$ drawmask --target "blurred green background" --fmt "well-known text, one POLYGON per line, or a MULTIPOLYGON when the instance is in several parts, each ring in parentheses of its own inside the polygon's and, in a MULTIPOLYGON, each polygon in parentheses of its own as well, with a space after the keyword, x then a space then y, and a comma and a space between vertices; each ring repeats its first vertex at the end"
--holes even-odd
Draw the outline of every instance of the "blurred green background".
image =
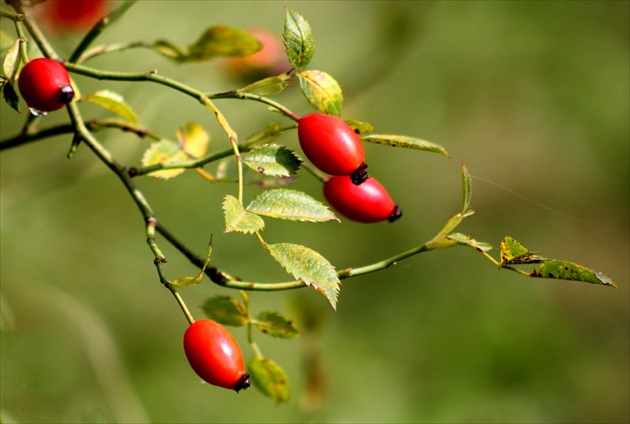
MULTIPOLYGON (((286 5, 304 15, 315 31, 318 48, 310 68, 333 74, 345 91, 344 118, 371 122, 379 133, 417 136, 446 146, 452 158, 373 145, 366 146, 367 163, 406 213, 396 224, 363 225, 350 222, 315 224, 268 222, 264 234, 268 242, 294 241, 317 250, 339 268, 369 264, 425 242, 461 205, 460 165, 464 159, 473 177, 473 208, 478 212, 459 229, 495 246, 507 234, 549 257, 570 260, 609 274, 620 286, 619 290, 573 282, 528 279, 496 268, 471 249, 458 248, 418 255, 384 271, 343 282, 337 313, 331 310, 323 297, 310 290, 250 295, 254 312, 273 308, 297 319, 299 310, 312 307, 322 326, 291 342, 256 336, 264 353, 286 369, 293 393, 288 404, 276 406, 254 388, 238 394, 199 383, 187 364, 180 344, 186 323, 171 295, 159 285, 139 214, 118 180, 82 145, 72 161, 65 158, 71 139, 61 137, 1 152, 1 267, 2 293, 1 406, 4 422, 563 422, 620 423, 629 421, 629 2, 295 2, 141 1, 98 42, 168 39, 186 46, 207 26, 266 27, 281 34, 286 5), (309 389, 303 357, 319 360, 321 386, 309 389)), ((213 263, 230 273, 265 283, 289 279, 250 236, 222 233, 221 197, 236 190, 232 185, 211 185, 191 171, 171 181, 138 180, 161 222, 201 253, 211 232, 214 236, 213 263)), ((141 124, 170 139, 184 122, 199 121, 213 136, 213 150, 229 147, 213 117, 193 100, 156 85, 100 82, 75 76, 82 92, 106 88, 122 93, 140 116, 141 124)), ((106 55, 89 63, 96 68, 134 72, 152 69, 210 93, 241 87, 216 62, 177 66, 147 50, 106 55)), ((258 104, 227 100, 217 103, 241 137, 279 118, 258 104)), ((101 132, 98 137, 123 162, 135 165, 150 142, 114 132, 101 132)), ((197 317, 205 296, 237 293, 207 283, 181 292, 197 317)), ((165 268, 170 278, 194 274, 194 268, 172 248, 161 242, 169 261, 165 268)), ((2 139, 17 133, 25 120, 2 103, 2 139)), ((291 89, 276 98, 300 114, 311 111, 297 89, 291 89)), ((323 200, 317 181, 302 172, 293 186, 323 200)), ((60 55, 69 55, 76 38, 52 40, 60 55)), ((233 329, 248 361, 252 356, 243 329, 233 329)), ((63 110, 46 117, 46 125, 67 120, 63 110)), ((295 134, 287 134, 278 141, 298 150, 295 134)), ((95 108, 84 107, 84 116, 108 116, 95 108)), ((248 186, 245 197, 251 199, 260 189, 248 186)))

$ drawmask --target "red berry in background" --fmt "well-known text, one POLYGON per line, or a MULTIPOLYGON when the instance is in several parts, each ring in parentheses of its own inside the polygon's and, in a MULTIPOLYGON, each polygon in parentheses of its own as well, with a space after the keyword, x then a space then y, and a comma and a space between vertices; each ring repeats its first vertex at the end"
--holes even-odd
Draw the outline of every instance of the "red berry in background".
POLYGON ((306 156, 318 169, 329 174, 337 176, 350 176, 353 183, 359 185, 368 178, 364 161, 364 153, 361 141, 352 128, 341 119, 333 116, 320 113, 314 113, 303 116, 298 122, 298 137, 300 145, 306 156))
POLYGON ((55 31, 61 34, 70 31, 78 31, 88 29, 97 23, 99 19, 106 15, 109 9, 109 0, 45 0, 36 10, 38 20, 52 31, 55 31))
POLYGON ((398 219, 402 216, 402 212, 393 201, 384 187, 376 180, 372 177, 360 185, 354 185, 348 176, 332 176, 326 182, 323 189, 325 198, 332 207, 338 212, 347 218, 358 222, 369 223, 387 220, 392 222, 398 219))
POLYGON ((218 323, 208 319, 204 319, 196 321, 187 328, 184 337, 184 348, 186 356, 193 370, 205 381, 213 385, 237 391, 246 389, 251 385, 249 375, 245 372, 243 359, 241 351, 236 341, 227 329, 218 323))
POLYGON ((229 72, 241 78, 253 81, 286 72, 291 69, 291 65, 286 55, 282 38, 277 34, 262 28, 255 28, 247 30, 262 44, 262 49, 256 53, 250 56, 242 58, 233 58, 225 59, 229 72))
POLYGON ((39 58, 30 61, 23 67, 19 74, 18 83, 19 89, 22 96, 30 108, 40 112, 50 112, 61 108, 71 101, 74 97, 74 93, 67 70, 59 63, 51 59, 43 58, 39 58))

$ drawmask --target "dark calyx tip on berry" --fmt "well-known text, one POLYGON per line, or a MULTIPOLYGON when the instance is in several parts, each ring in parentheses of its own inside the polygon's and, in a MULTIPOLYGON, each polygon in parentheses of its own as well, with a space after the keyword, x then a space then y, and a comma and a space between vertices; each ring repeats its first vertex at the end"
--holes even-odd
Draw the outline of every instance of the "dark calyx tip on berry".
POLYGON ((58 93, 58 97, 61 102, 65 104, 67 104, 71 102, 75 95, 75 93, 71 85, 67 85, 60 88, 58 93))
POLYGON ((402 217, 402 211, 397 204, 394 208, 394 209, 390 215, 389 214, 388 221, 390 222, 394 222, 402 217))
POLYGON ((244 373, 239 379, 235 385, 234 389, 237 393, 242 389, 246 389, 250 387, 251 385, 250 377, 248 373, 244 373))
POLYGON ((350 178, 353 184, 357 186, 361 184, 366 181, 369 177, 367 170, 368 165, 364 163, 362 163, 351 173, 350 178))

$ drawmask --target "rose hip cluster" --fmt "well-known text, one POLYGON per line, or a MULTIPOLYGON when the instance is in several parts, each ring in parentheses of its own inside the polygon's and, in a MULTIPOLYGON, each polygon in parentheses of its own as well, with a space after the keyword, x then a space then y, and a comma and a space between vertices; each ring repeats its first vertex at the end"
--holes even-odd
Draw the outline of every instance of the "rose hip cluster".
POLYGON ((361 141, 353 129, 341 119, 333 116, 320 113, 314 113, 303 116, 298 122, 298 137, 300 145, 307 158, 320 170, 331 175, 324 184, 323 190, 325 198, 334 209, 347 218, 358 222, 369 223, 387 220, 393 222, 402 216, 402 212, 393 201, 387 191, 376 179, 368 176, 367 167, 364 161, 364 153, 361 141))

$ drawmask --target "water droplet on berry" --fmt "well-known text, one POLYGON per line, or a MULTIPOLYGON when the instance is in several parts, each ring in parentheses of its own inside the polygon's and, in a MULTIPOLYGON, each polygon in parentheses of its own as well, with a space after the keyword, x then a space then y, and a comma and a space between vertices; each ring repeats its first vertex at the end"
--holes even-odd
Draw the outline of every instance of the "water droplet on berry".
POLYGON ((34 108, 30 107, 29 106, 29 110, 32 115, 36 117, 42 117, 47 115, 48 113, 49 112, 40 111, 34 108))

